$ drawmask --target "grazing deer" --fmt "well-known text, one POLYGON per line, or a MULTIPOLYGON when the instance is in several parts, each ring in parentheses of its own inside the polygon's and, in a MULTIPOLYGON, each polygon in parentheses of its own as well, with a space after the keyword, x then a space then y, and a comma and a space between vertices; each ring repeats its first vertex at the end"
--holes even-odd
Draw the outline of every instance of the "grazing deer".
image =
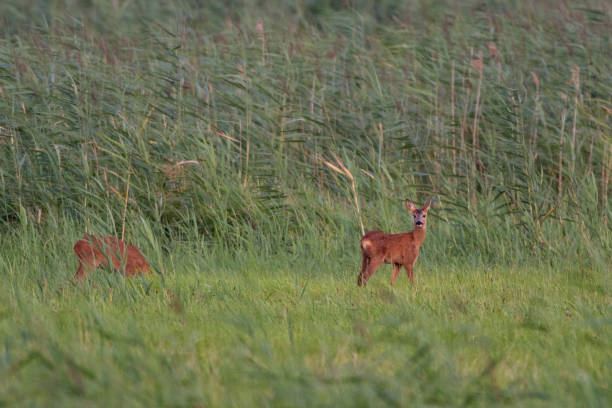
POLYGON ((425 238, 426 230, 426 217, 432 200, 430 198, 421 209, 418 209, 410 200, 406 199, 406 205, 409 212, 413 215, 415 223, 414 231, 408 233, 392 234, 387 234, 381 231, 370 231, 363 236, 360 242, 362 254, 362 267, 357 282, 359 286, 366 285, 367 281, 383 263, 388 264, 393 264, 391 280, 391 285, 395 284, 401 265, 405 268, 409 279, 414 283, 414 267, 419 255, 419 250, 425 238))
POLYGON ((130 245, 126 245, 124 241, 111 236, 100 236, 88 235, 77 241, 74 247, 74 251, 80 262, 76 275, 77 278, 84 278, 88 273, 99 267, 105 266, 110 262, 112 267, 128 276, 139 273, 152 274, 149 265, 137 247, 130 245))

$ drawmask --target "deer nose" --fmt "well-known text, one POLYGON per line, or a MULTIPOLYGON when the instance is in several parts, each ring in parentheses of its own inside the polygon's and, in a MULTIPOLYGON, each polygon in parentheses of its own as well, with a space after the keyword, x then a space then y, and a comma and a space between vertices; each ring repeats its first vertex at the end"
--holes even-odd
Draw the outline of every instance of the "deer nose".
POLYGON ((422 221, 417 221, 416 224, 418 226, 422 225, 423 224, 422 221))

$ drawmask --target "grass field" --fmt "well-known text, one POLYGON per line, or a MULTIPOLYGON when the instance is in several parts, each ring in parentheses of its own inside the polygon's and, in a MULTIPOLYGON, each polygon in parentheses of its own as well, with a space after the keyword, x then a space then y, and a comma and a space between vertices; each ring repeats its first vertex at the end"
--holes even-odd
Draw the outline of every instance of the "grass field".
POLYGON ((345 255, 328 259, 305 252, 267 257, 248 251, 210 253, 203 249, 173 252, 164 260, 165 274, 151 279, 126 281, 116 274, 101 272, 81 286, 70 282, 77 262, 69 257, 71 233, 64 242, 40 244, 38 235, 18 234, 5 243, 2 284, 6 291, 2 303, 3 365, 2 398, 3 404, 48 405, 244 406, 503 405, 606 406, 610 399, 610 278, 603 272, 528 266, 449 266, 425 255, 418 269, 416 286, 403 277, 395 287, 388 286, 389 270, 382 267, 365 290, 355 286, 358 258, 345 255))
POLYGON ((612 302, 611 259, 612 82, 611 9, 606 1, 439 1, 272 1, 150 2, 146 1, 8 0, 0 6, 0 282, 0 406, 605 406, 612 404, 612 302), (363 230, 410 231, 413 223, 402 202, 407 197, 419 204, 434 198, 413 286, 402 272, 396 286, 390 286, 390 266, 381 267, 364 289, 356 286, 361 259, 358 243, 363 230), (71 247, 86 232, 119 236, 139 246, 156 271, 152 277, 128 279, 101 269, 80 284, 72 280, 78 264, 71 247))

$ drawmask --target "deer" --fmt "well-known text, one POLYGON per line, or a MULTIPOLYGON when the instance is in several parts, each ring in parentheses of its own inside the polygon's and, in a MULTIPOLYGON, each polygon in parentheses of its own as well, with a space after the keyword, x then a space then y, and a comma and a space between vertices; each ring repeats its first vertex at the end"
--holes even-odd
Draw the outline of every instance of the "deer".
POLYGON ((424 241, 426 233, 426 219, 432 200, 428 200, 423 207, 419 209, 409 199, 405 200, 407 209, 413 216, 415 225, 413 231, 406 233, 388 234, 378 230, 368 232, 361 238, 360 245, 362 256, 362 266, 357 282, 359 286, 365 286, 368 280, 383 263, 393 265, 391 280, 391 286, 395 283, 401 267, 404 267, 411 282, 414 283, 414 267, 418 258, 420 248, 424 241))
POLYGON ((86 235, 74 244, 74 251, 79 261, 79 266, 74 278, 83 279, 90 272, 97 268, 107 266, 110 260, 112 268, 129 276, 141 273, 147 274, 151 274, 150 266, 138 248, 132 245, 128 245, 123 241, 117 238, 109 236, 104 236, 86 235))

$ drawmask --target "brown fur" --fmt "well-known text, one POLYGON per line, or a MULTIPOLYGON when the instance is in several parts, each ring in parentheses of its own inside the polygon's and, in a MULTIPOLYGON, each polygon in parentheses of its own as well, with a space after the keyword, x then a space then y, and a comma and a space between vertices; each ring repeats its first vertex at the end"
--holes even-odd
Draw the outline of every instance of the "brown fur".
POLYGON ((414 283, 414 267, 419 255, 420 248, 425 238, 426 230, 426 217, 432 200, 428 200, 424 207, 419 209, 410 201, 406 200, 407 209, 414 215, 415 227, 413 231, 408 233, 391 234, 387 234, 381 231, 370 231, 365 234, 360 241, 360 245, 362 253, 362 265, 358 280, 358 286, 366 285, 367 281, 383 263, 393 265, 393 269, 391 279, 391 286, 395 283, 401 267, 405 268, 409 279, 414 283))
POLYGON ((88 272, 92 271, 96 268, 106 266, 109 260, 115 270, 123 272, 123 268, 125 268, 125 275, 130 276, 139 273, 152 274, 149 265, 137 247, 127 244, 123 241, 114 237, 89 235, 76 242, 74 246, 74 251, 80 263, 76 275, 77 278, 82 278, 86 276, 88 272))

